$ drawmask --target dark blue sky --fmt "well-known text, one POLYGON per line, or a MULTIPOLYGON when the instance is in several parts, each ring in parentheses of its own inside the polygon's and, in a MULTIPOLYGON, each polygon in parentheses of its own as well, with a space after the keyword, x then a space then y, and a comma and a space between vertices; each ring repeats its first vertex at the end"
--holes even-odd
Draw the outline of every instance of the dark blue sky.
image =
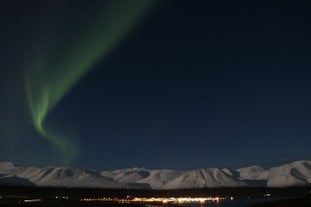
MULTIPOLYGON (((102 169, 109 169, 135 167, 184 169, 210 167, 238 167, 250 164, 260 164, 266 166, 301 159, 311 159, 310 147, 311 143, 311 70, 311 5, 309 1, 167 1, 163 0, 158 2, 142 19, 132 32, 109 54, 98 61, 96 65, 61 101, 48 115, 46 123, 60 131, 69 129, 76 135, 81 147, 81 153, 69 164, 73 166, 102 169)), ((13 161, 23 164, 44 166, 60 164, 53 160, 53 146, 38 135, 32 126, 25 99, 23 79, 27 62, 20 61, 27 51, 23 36, 29 32, 25 26, 34 19, 32 10, 40 10, 35 1, 26 2, 13 0, 1 2, 1 21, 2 27, 0 52, 2 65, 0 69, 1 87, 1 100, 0 156, 2 161, 13 161)), ((84 11, 87 15, 96 1, 78 1, 80 5, 85 3, 84 11)), ((56 1, 68 3, 63 6, 76 10, 75 1, 56 1)), ((72 18, 71 13, 67 13, 68 18, 72 18)), ((35 40, 30 44, 37 44, 35 40)))

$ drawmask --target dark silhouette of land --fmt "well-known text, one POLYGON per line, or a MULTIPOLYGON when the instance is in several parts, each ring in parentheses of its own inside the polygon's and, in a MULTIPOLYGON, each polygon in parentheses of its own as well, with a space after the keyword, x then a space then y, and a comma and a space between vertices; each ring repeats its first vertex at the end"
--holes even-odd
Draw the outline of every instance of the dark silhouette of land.
MULTIPOLYGON (((117 206, 122 205, 115 202, 87 202, 80 200, 86 198, 101 198, 105 197, 123 199, 131 197, 143 197, 147 198, 154 197, 229 197, 231 196, 235 198, 262 198, 266 196, 277 197, 282 197, 286 198, 291 197, 300 198, 298 199, 290 200, 290 203, 300 202, 302 204, 294 205, 295 207, 306 206, 310 207, 310 200, 311 186, 305 187, 275 188, 259 188, 251 187, 229 188, 214 188, 192 189, 166 190, 155 190, 133 189, 110 189, 88 188, 61 188, 39 187, 26 187, 8 186, 2 185, 0 188, 0 206, 47 206, 45 207, 62 206, 70 207, 89 206, 117 206), (32 200, 36 201, 37 198, 41 202, 32 202, 28 203, 24 200, 32 200)), ((283 207, 291 207, 284 205, 281 200, 282 205, 264 204, 262 207, 278 206, 283 207)), ((139 204, 124 204, 123 202, 122 206, 125 207, 142 206, 139 204)), ((261 205, 256 205, 253 207, 261 207, 261 205)), ((287 199, 284 203, 289 203, 287 199)))
POLYGON ((305 197, 294 198, 288 199, 279 200, 277 201, 267 202, 260 204, 251 205, 250 207, 311 207, 311 196, 307 196, 305 197))

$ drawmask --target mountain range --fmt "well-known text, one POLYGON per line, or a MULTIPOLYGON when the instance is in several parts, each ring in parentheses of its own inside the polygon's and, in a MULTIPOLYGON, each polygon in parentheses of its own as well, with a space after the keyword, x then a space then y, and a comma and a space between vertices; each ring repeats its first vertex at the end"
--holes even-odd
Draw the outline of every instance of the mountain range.
POLYGON ((311 186, 311 161, 307 160, 302 160, 267 169, 257 165, 250 166, 236 169, 222 168, 209 168, 190 170, 171 170, 167 169, 153 170, 142 168, 135 168, 110 171, 99 171, 84 169, 64 167, 48 167, 42 168, 21 166, 10 162, 0 162, 0 185, 54 187, 83 187, 92 188, 139 189, 155 189, 159 190, 176 189, 184 189, 226 187, 278 187, 301 186, 311 186))

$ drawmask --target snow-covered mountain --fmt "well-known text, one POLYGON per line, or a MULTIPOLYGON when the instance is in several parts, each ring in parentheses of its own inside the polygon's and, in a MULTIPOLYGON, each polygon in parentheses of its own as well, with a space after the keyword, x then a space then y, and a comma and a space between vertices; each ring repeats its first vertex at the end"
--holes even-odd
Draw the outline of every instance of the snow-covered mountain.
POLYGON ((277 167, 275 167, 270 169, 267 181, 267 185, 269 186, 280 187, 297 185, 301 186, 310 185, 311 181, 311 161, 298 161, 277 167))
POLYGON ((100 175, 100 172, 90 170, 86 170, 64 167, 51 167, 45 168, 25 167, 16 165, 12 163, 4 162, 6 163, 0 163, 0 184, 23 185, 29 185, 29 183, 36 186, 66 187, 83 187, 106 188, 128 188, 129 186, 125 183, 117 182, 112 179, 105 177, 100 175), (24 181, 30 181, 28 183, 24 181), (13 181, 10 183, 9 181, 13 181))
POLYGON ((191 170, 152 170, 141 168, 136 168, 108 171, 103 171, 85 170, 76 168, 60 167, 53 167, 41 168, 20 166, 9 162, 4 162, 0 163, 0 185, 46 186, 57 187, 81 187, 104 188, 133 188, 156 189, 181 189, 213 187, 236 187, 251 186, 274 187, 301 186, 311 185, 311 161, 305 160, 298 161, 267 169, 257 165, 236 169, 228 169, 210 168, 191 170))
POLYGON ((105 171, 101 173, 103 176, 108 177, 115 180, 119 182, 131 184, 134 186, 137 184, 140 186, 145 186, 152 189, 180 189, 193 188, 216 187, 231 187, 246 186, 245 184, 231 175, 220 169, 216 168, 212 168, 193 170, 184 171, 168 170, 149 170, 141 168, 134 168, 130 169, 111 171, 105 171))

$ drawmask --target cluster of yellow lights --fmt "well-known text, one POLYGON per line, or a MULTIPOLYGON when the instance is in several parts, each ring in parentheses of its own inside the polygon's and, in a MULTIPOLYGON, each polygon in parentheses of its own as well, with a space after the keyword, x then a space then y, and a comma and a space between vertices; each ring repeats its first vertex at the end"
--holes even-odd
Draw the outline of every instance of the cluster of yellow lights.
POLYGON ((137 197, 124 199, 114 198, 108 198, 102 197, 104 198, 85 198, 81 199, 81 201, 92 202, 110 202, 129 203, 164 203, 162 204, 171 203, 181 204, 184 203, 199 203, 214 202, 218 202, 225 198, 215 197, 206 197, 202 198, 192 197, 176 197, 164 198, 160 197, 156 198, 139 198, 137 197))
POLYGON ((176 197, 171 197, 169 198, 135 198, 131 201, 136 202, 154 202, 159 203, 157 202, 164 203, 179 203, 177 204, 186 203, 204 203, 208 201, 215 201, 217 202, 221 199, 218 197, 210 197, 202 198, 184 197, 180 197, 174 198, 176 197))

